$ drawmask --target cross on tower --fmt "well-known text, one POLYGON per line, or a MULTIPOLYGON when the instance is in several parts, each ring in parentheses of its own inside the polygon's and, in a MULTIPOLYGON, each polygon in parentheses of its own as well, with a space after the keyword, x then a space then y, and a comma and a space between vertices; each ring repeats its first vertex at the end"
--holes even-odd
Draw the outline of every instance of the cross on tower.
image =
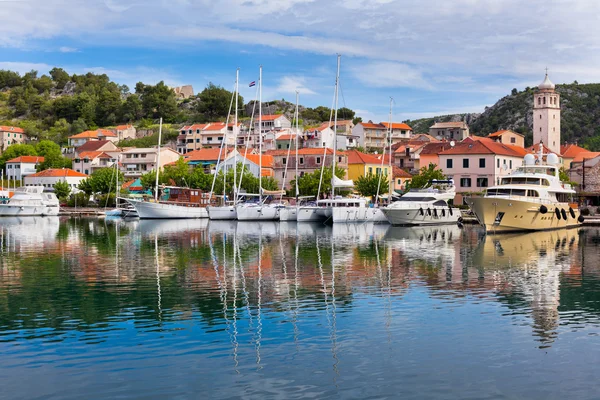
POLYGON ((545 68, 546 74, 547 76, 548 74, 548 67, 545 68))

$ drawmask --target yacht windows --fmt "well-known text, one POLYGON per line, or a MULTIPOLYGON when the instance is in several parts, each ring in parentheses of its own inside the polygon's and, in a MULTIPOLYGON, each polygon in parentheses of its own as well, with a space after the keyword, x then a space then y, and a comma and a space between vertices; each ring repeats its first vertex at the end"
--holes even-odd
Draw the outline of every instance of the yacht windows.
POLYGON ((438 206, 447 207, 447 205, 448 205, 446 201, 443 200, 439 200, 433 203, 434 206, 438 206))
POLYGON ((538 191, 534 190, 527 190, 527 196, 530 197, 539 197, 539 195, 538 191))
POLYGON ((501 184, 505 185, 510 184, 520 184, 539 185, 550 186, 548 179, 543 179, 531 177, 507 177, 501 179, 501 184))
POLYGON ((401 201, 424 202, 429 202, 435 200, 435 198, 433 197, 423 197, 403 196, 397 201, 401 201))
POLYGON ((485 178, 477 178, 477 187, 487 187, 488 185, 488 179, 487 177, 485 178))

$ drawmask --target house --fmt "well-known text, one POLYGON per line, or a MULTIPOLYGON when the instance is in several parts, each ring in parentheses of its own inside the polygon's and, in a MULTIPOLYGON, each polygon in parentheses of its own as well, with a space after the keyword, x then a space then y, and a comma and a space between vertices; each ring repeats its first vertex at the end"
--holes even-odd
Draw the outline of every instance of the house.
POLYGON ((430 143, 426 143, 420 150, 417 158, 415 158, 414 165, 414 169, 418 170, 431 164, 438 166, 440 165, 439 154, 444 151, 450 149, 452 146, 450 142, 446 141, 437 141, 430 143))
POLYGON ((72 167, 76 172, 80 172, 89 175, 99 169, 113 167, 118 162, 119 152, 115 153, 109 153, 101 151, 85 151, 79 153, 77 157, 74 158, 72 167))
POLYGON ((30 175, 36 173, 38 165, 44 161, 44 157, 36 156, 22 156, 15 158, 11 159, 6 162, 6 173, 7 177, 11 180, 21 180, 25 176, 30 175))
POLYGON ((272 155, 263 154, 262 157, 258 154, 247 152, 249 153, 242 153, 235 151, 229 153, 224 162, 219 165, 219 170, 223 168, 226 172, 233 168, 237 164, 241 164, 248 168, 249 171, 257 178, 260 170, 263 177, 274 177, 274 171, 273 167, 274 163, 274 160, 272 155), (260 168, 262 161, 262 171, 260 168))
POLYGON ((105 140, 101 140, 99 141, 90 141, 81 146, 75 148, 74 155, 77 156, 84 152, 94 151, 98 151, 112 153, 120 152, 122 150, 111 141, 105 140))
POLYGON ((363 153, 355 149, 346 151, 348 162, 348 179, 355 180, 363 176, 370 174, 378 175, 383 173, 383 175, 390 176, 389 164, 374 156, 370 154, 363 153))
POLYGON ((127 139, 135 139, 136 137, 136 133, 137 133, 136 129, 133 125, 129 124, 124 124, 126 125, 119 125, 112 129, 109 130, 113 131, 117 136, 117 141, 119 141, 127 139))
POLYGON ((13 144, 24 144, 27 140, 27 136, 22 128, 11 126, 0 126, 0 153, 6 149, 9 146, 13 144))
POLYGON ((90 141, 102 141, 107 140, 113 142, 118 142, 118 138, 117 134, 110 130, 104 129, 98 129, 96 130, 85 131, 75 135, 69 136, 69 146, 75 147, 79 147, 86 143, 90 141))
POLYGON ((380 151, 389 144, 387 137, 391 132, 391 141, 392 145, 402 141, 411 139, 412 135, 412 128, 404 123, 391 122, 391 124, 387 122, 374 123, 371 121, 366 122, 359 122, 352 131, 353 135, 357 137, 358 145, 370 150, 376 150, 380 151))
POLYGON ((454 179, 457 193, 472 192, 480 192, 491 186, 499 184, 500 178, 510 173, 523 164, 523 159, 527 151, 521 147, 500 143, 488 138, 481 138, 475 139, 469 138, 439 153, 439 167, 449 179, 454 179))
MULTIPOLYGON (((312 173, 317 170, 323 167, 327 167, 331 168, 333 159, 333 150, 330 148, 303 148, 298 150, 298 172, 299 176, 312 173)), ((285 176, 285 188, 289 188, 291 181, 295 179, 296 157, 295 152, 292 152, 288 155, 288 150, 276 150, 268 153, 273 157, 273 162, 274 176, 280 186, 284 183, 284 176, 287 167, 287 173, 285 176)), ((336 153, 336 166, 345 169, 348 167, 347 156, 344 152, 336 153)))
POLYGON ((233 145, 236 137, 240 134, 241 123, 234 127, 233 123, 227 124, 223 122, 212 122, 201 124, 194 124, 189 126, 185 126, 180 129, 180 134, 177 139, 177 153, 184 154, 191 151, 203 148, 219 148, 224 139, 228 145, 233 145))
POLYGON ((279 131, 291 128, 291 122, 285 115, 281 114, 282 115, 262 115, 262 128, 259 127, 260 122, 258 117, 259 116, 255 115, 254 126, 254 132, 261 132, 263 133, 271 131, 279 131))
POLYGON ((359 146, 359 136, 355 135, 353 132, 355 125, 352 120, 338 120, 335 129, 333 121, 331 127, 335 131, 338 141, 338 148, 343 149, 354 148, 359 146))
POLYGON ((214 172, 213 167, 217 165, 220 162, 225 160, 227 156, 232 150, 231 148, 225 147, 221 150, 220 148, 208 148, 191 151, 187 153, 183 156, 184 160, 191 166, 196 167, 202 167, 206 173, 210 173, 214 172))
POLYGON ((33 174, 25 176, 23 180, 25 186, 43 186, 46 188, 51 188, 58 182, 67 182, 72 189, 77 189, 81 182, 89 176, 87 175, 68 168, 64 168, 62 169, 49 169, 33 174))
POLYGON ((153 170, 157 167, 157 162, 160 161, 158 168, 162 168, 167 164, 177 161, 180 155, 175 151, 169 148, 162 147, 160 150, 160 160, 158 160, 158 151, 156 147, 151 148, 136 148, 124 151, 121 155, 120 169, 121 171, 127 179, 137 178, 146 173, 153 170))
POLYGON ((392 167, 394 183, 394 188, 393 188, 396 193, 402 193, 407 189, 407 184, 411 182, 413 175, 403 169, 398 167, 394 166, 392 167))
POLYGON ((562 156, 563 162, 563 167, 567 170, 571 168, 571 164, 574 160, 579 154, 589 152, 587 149, 580 147, 576 144, 565 144, 560 146, 560 152, 562 156))
POLYGON ((391 124, 388 122, 381 122, 380 124, 384 126, 387 129, 391 129, 391 136, 392 144, 399 142, 401 140, 410 140, 412 137, 413 131, 411 127, 405 123, 401 123, 393 122, 391 124))
POLYGON ((445 139, 451 141, 461 141, 465 139, 470 136, 469 127, 465 122, 459 121, 457 122, 437 122, 429 128, 429 135, 430 135, 440 140, 445 139))
MULTIPOLYGON (((285 150, 290 149, 295 152, 296 142, 301 139, 297 134, 292 133, 290 134, 281 134, 275 138, 275 146, 277 150, 285 150)), ((299 145, 300 148, 300 144, 299 145)))
POLYGON ((570 180, 578 186, 580 194, 599 196, 600 194, 600 152, 584 152, 577 155, 571 163, 571 167, 567 172, 570 180))
POLYGON ((418 169, 417 166, 419 156, 422 149, 428 142, 416 141, 418 142, 409 142, 405 144, 400 143, 400 146, 394 150, 393 156, 394 158, 394 165, 411 170, 418 169))
POLYGON ((334 132, 327 122, 326 122, 315 128, 310 128, 305 130, 304 135, 303 147, 312 148, 333 148, 335 142, 333 142, 335 133, 334 132))
POLYGON ((510 130, 502 130, 495 132, 488 135, 487 138, 491 139, 497 142, 507 144, 518 146, 524 148, 524 135, 514 132, 510 130))

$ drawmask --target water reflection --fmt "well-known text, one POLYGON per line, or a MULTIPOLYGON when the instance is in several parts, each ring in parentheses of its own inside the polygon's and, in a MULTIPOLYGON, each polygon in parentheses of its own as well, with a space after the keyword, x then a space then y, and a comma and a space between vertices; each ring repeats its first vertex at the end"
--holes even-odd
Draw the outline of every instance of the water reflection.
MULTIPOLYGON (((580 331, 588 335, 597 333, 600 304, 600 280, 598 275, 600 230, 589 229, 489 236, 476 228, 459 229, 455 226, 402 228, 368 224, 326 226, 319 224, 217 221, 138 221, 35 218, 29 219, 3 219, 0 231, 0 344, 49 343, 82 343, 88 346, 114 345, 115 339, 144 346, 163 357, 201 355, 205 363, 218 365, 226 379, 228 368, 247 385, 254 373, 284 377, 296 367, 329 377, 334 392, 320 392, 329 385, 321 381, 302 388, 317 397, 327 397, 365 374, 372 376, 383 365, 407 372, 426 364, 426 346, 437 348, 444 340, 439 333, 470 342, 469 329, 480 331, 486 347, 492 349, 510 335, 537 348, 552 349, 561 337, 580 331), (419 348, 423 355, 416 355, 410 348, 419 348), (370 357, 355 358, 364 350, 370 357)), ((20 361, 18 347, 0 347, 0 354, 20 361)), ((461 358, 446 348, 438 350, 438 357, 461 358)), ((233 386, 216 397, 236 394, 233 386)), ((487 352, 469 356, 487 358, 487 352)))

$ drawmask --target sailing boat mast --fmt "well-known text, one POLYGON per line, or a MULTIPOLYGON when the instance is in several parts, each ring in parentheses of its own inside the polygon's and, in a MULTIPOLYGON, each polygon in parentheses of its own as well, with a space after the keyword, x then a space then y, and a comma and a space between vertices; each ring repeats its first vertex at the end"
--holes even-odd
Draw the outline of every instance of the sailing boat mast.
POLYGON ((334 199, 335 195, 335 187, 334 183, 336 167, 336 161, 337 139, 337 128, 338 106, 338 96, 339 84, 340 66, 341 56, 339 53, 337 56, 337 68, 335 88, 334 115, 334 121, 333 148, 332 171, 332 176, 331 187, 332 185, 331 194, 331 199, 334 199))
POLYGON ((393 178, 392 161, 392 136, 393 130, 392 119, 392 115, 393 97, 390 97, 389 125, 389 133, 388 137, 389 143, 388 171, 389 174, 388 179, 389 184, 388 191, 389 189, 388 198, 388 204, 391 204, 392 200, 393 184, 394 176, 393 178))
POLYGON ((259 69, 259 204, 262 204, 262 64, 259 69))
MULTIPOLYGON (((299 92, 300 91, 296 90, 296 107, 295 114, 296 122, 295 142, 295 188, 296 206, 298 206, 299 189, 298 182, 298 159, 299 153, 298 155, 299 143, 298 145, 299 139, 299 121, 298 123, 299 115, 299 92)), ((317 199, 318 201, 318 194, 317 199)))
POLYGON ((234 206, 237 202, 237 184, 236 186, 237 180, 237 136, 236 131, 238 124, 238 114, 239 80, 239 72, 240 68, 238 67, 236 71, 235 97, 235 108, 234 125, 232 129, 234 140, 234 171, 233 190, 233 194, 234 206))
POLYGON ((156 172, 156 178, 155 193, 155 197, 154 195, 155 202, 158 202, 159 179, 160 165, 160 152, 161 148, 162 130, 162 118, 161 116, 159 123, 159 129, 158 144, 157 151, 156 172))

